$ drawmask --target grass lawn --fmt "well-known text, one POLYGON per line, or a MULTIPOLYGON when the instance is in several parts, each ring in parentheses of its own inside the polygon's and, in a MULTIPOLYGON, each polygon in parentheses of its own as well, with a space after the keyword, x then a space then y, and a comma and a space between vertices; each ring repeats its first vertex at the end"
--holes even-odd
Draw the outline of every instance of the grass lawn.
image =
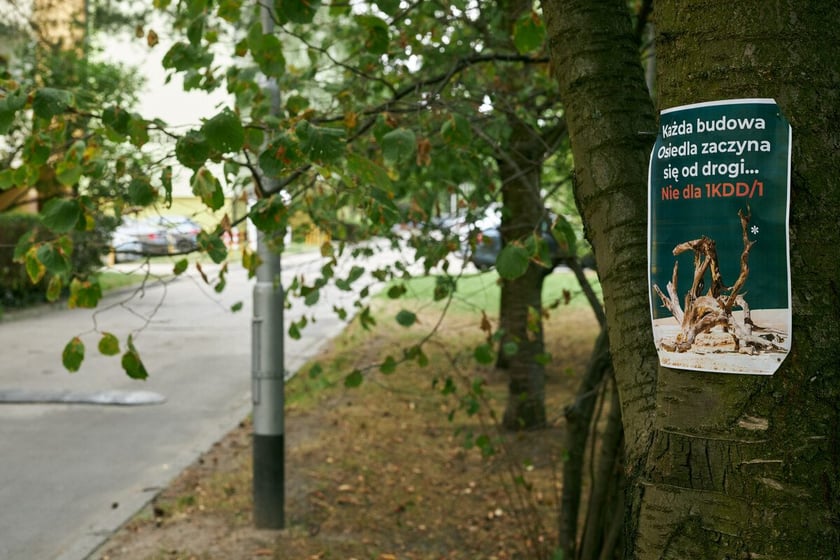
MULTIPOLYGON (((250 424, 245 421, 185 471, 92 557, 98 560, 224 559, 228 560, 275 559, 503 559, 551 557, 556 540, 557 512, 565 439, 564 409, 572 400, 599 328, 592 312, 575 297, 548 312, 544 324, 546 348, 553 358, 546 368, 546 396, 550 422, 547 429, 513 434, 499 430, 496 423, 508 394, 505 374, 475 361, 472 350, 487 337, 480 327, 482 309, 495 321, 488 307, 494 296, 494 273, 464 277, 458 285, 458 302, 438 325, 440 307, 425 304, 424 294, 434 287, 434 279, 417 279, 406 284, 408 299, 378 298, 373 305, 376 325, 367 330, 354 321, 286 386, 286 529, 275 531, 254 529, 252 519, 250 424), (397 356, 423 339, 427 363, 410 359, 392 372, 377 367, 388 356, 397 356), (398 310, 414 306, 418 320, 408 329, 393 321, 398 310), (346 375, 355 369, 365 373, 358 388, 345 386, 346 375)), ((549 298, 575 288, 568 274, 554 273, 545 287, 549 298)))

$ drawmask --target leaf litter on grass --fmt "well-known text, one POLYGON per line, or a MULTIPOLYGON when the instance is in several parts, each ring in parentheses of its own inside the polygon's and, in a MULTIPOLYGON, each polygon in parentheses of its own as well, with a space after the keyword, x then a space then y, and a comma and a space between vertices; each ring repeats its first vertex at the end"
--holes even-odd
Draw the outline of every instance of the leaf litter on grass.
MULTIPOLYGON (((532 558, 553 549, 564 442, 563 408, 571 402, 597 332, 597 323, 588 308, 555 310, 545 324, 546 348, 555 358, 548 364, 546 396, 551 423, 548 429, 519 433, 501 433, 494 428, 488 407, 501 415, 508 387, 503 373, 475 362, 472 349, 483 341, 479 318, 462 314, 449 316, 424 349, 430 360, 425 368, 409 361, 387 376, 371 366, 410 345, 410 330, 390 328, 385 317, 393 317, 392 302, 382 302, 380 325, 367 332, 353 323, 317 357, 316 377, 309 376, 307 366, 287 385, 285 433, 286 441, 286 529, 275 531, 254 529, 251 511, 251 426, 247 420, 216 444, 118 532, 93 556, 94 560, 121 560, 380 559, 497 559, 532 558), (461 405, 467 389, 481 379, 481 409, 470 416, 461 405), (345 388, 343 377, 356 368, 366 372, 359 388, 345 388)), ((435 324, 434 316, 417 315, 423 325, 435 324)))

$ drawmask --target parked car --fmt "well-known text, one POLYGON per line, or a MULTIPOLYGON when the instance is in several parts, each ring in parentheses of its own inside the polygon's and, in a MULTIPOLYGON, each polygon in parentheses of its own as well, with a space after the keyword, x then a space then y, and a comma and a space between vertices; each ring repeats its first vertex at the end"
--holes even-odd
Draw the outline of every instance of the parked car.
POLYGON ((166 229, 148 222, 125 217, 122 222, 114 231, 111 238, 111 246, 115 254, 115 261, 125 261, 136 260, 148 255, 160 255, 169 253, 169 242, 166 229))
POLYGON ((187 252, 197 248, 197 236, 202 230, 201 226, 186 216, 156 216, 149 219, 150 223, 157 227, 162 228, 166 231, 169 244, 174 248, 176 252, 187 252))
POLYGON ((496 259, 502 248, 501 230, 497 227, 493 227, 481 231, 476 234, 475 243, 475 248, 469 255, 469 259, 479 270, 483 271, 488 270, 495 266, 496 259))
MULTIPOLYGON (((484 271, 495 266, 497 258, 503 247, 501 229, 501 223, 482 228, 475 236, 475 247, 469 254, 469 259, 479 270, 484 271)), ((548 248, 551 260, 546 272, 551 272, 562 260, 559 246, 551 230, 552 224, 547 220, 542 223, 541 232, 542 239, 548 248)))
MULTIPOLYGON (((481 271, 485 271, 495 266, 497 257, 502 248, 501 232, 498 227, 484 229, 477 234, 475 248, 469 256, 469 260, 481 271)), ((551 264, 546 270, 547 274, 561 264, 564 264, 565 256, 559 254, 560 249, 547 224, 543 230, 543 238, 548 246, 551 257, 551 264)), ((583 269, 597 270, 593 252, 589 252, 577 259, 583 269)))

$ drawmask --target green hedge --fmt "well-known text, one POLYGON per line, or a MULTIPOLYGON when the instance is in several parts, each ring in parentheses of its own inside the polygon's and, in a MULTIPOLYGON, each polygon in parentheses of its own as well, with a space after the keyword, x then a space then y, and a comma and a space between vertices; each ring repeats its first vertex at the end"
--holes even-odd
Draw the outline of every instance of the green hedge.
MULTIPOLYGON (((0 308, 18 308, 45 301, 48 278, 44 278, 38 284, 32 284, 22 263, 14 262, 14 251, 19 239, 34 228, 40 229, 41 221, 37 214, 13 213, 0 213, 0 308)), ((74 276, 86 278, 101 267, 103 257, 108 251, 108 240, 114 224, 106 223, 97 226, 93 231, 73 232, 71 236, 74 248, 71 261, 74 276)), ((38 236, 44 239, 48 238, 50 232, 44 231, 38 236)))
POLYGON ((21 236, 40 224, 39 216, 32 214, 12 213, 0 214, 0 307, 18 307, 44 300, 46 286, 44 282, 34 285, 30 281, 23 265, 13 261, 15 247, 21 236))

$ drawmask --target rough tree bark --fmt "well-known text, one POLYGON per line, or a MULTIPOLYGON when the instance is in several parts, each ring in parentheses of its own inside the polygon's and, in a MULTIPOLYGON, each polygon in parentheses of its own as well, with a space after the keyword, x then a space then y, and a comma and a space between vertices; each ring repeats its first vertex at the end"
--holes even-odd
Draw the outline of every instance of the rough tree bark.
POLYGON ((633 523, 640 504, 641 488, 639 481, 651 439, 655 405, 657 356, 650 338, 646 268, 646 194, 644 184, 648 159, 655 133, 653 111, 630 22, 626 3, 621 0, 553 0, 544 3, 550 53, 566 115, 575 163, 575 195, 588 238, 594 249, 604 298, 610 347, 617 386, 620 392, 625 442, 625 469, 628 479, 627 543, 632 543, 633 523))
POLYGON ((840 306, 837 273, 840 260, 840 230, 837 226, 840 126, 840 4, 833 0, 751 0, 735 3, 689 0, 656 4, 658 97, 661 108, 716 99, 774 97, 793 126, 793 168, 790 229, 794 320, 792 353, 773 378, 671 370, 657 366, 651 334, 645 261, 645 182, 653 122, 624 0, 550 0, 544 3, 551 53, 567 117, 576 166, 578 203, 596 254, 604 292, 612 356, 624 420, 627 476, 626 557, 639 559, 744 558, 815 560, 840 557, 840 350, 840 306))
MULTIPOLYGON (((544 353, 544 339, 542 327, 542 289, 544 269, 532 261, 523 275, 515 279, 502 281, 500 307, 500 327, 503 332, 503 342, 513 342, 518 350, 510 355, 502 355, 504 344, 500 345, 500 359, 509 377, 508 399, 503 418, 504 428, 515 430, 543 427, 546 421, 545 398, 545 367, 535 358, 544 353)), ((544 207, 540 194, 542 164, 546 150, 544 142, 535 130, 515 118, 511 118, 512 131, 505 157, 497 159, 501 179, 504 211, 502 217, 501 231, 503 244, 524 239, 538 231, 544 218, 544 207)))
MULTIPOLYGON (((503 418, 503 426, 511 431, 544 427, 546 422, 545 397, 545 367, 539 359, 544 352, 542 317, 542 289, 544 276, 549 270, 532 261, 525 274, 517 278, 501 282, 499 327, 502 332, 496 366, 506 371, 509 379, 508 399, 503 418), (515 346, 517 351, 508 355, 503 349, 515 346)), ((541 191, 543 166, 547 157, 556 150, 566 135, 565 124, 561 122, 551 127, 539 126, 533 117, 541 112, 535 110, 530 118, 521 113, 520 100, 514 103, 500 95, 495 101, 497 110, 505 115, 510 133, 497 150, 496 158, 501 186, 503 207, 501 229, 503 245, 512 242, 522 243, 540 232, 547 217, 541 191)), ((493 37, 515 51, 512 39, 515 22, 524 14, 530 13, 533 3, 529 0, 505 0, 500 3, 503 29, 509 30, 509 36, 493 37)), ((505 68, 507 83, 528 83, 538 69, 537 65, 527 64, 518 68, 510 67, 505 68)))

